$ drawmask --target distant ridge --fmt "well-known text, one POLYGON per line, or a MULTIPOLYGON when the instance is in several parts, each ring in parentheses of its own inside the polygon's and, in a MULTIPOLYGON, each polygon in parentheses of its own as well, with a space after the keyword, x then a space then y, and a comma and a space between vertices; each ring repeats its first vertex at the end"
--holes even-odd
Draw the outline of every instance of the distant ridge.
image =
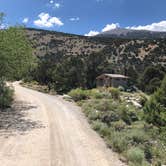
POLYGON ((40 29, 29 28, 25 29, 26 34, 34 49, 34 56, 39 58, 47 57, 47 55, 51 55, 55 63, 59 63, 61 58, 68 57, 76 57, 80 58, 81 56, 81 61, 85 61, 88 56, 102 56, 104 63, 108 61, 116 73, 125 74, 118 72, 124 70, 125 66, 131 66, 138 71, 143 71, 147 66, 154 65, 161 65, 166 67, 166 33, 160 33, 148 31, 139 31, 124 29, 116 29, 112 31, 113 35, 109 35, 109 31, 101 34, 105 37, 89 37, 70 34, 60 32, 44 30, 40 29), (154 38, 149 38, 148 34, 152 34, 150 33, 161 36, 154 38), (114 38, 110 38, 114 36, 114 38))
POLYGON ((114 38, 131 39, 162 39, 166 38, 166 32, 149 31, 147 30, 136 30, 121 28, 117 28, 109 31, 103 32, 95 36, 96 37, 114 38))

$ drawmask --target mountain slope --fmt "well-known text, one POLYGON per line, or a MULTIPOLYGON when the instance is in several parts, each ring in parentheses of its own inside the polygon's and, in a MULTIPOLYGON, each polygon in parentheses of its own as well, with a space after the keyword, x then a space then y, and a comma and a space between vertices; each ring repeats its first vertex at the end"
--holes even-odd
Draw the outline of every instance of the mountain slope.
POLYGON ((101 43, 86 37, 72 34, 68 34, 59 32, 42 30, 29 28, 25 30, 28 37, 33 44, 33 46, 36 50, 35 54, 38 56, 43 56, 47 54, 55 54, 58 52, 62 52, 66 55, 73 55, 90 54, 93 52, 98 52, 102 50, 105 46, 105 45, 101 43))
MULTIPOLYGON (((40 30, 36 29, 26 29, 27 36, 33 44, 33 46, 35 49, 35 55, 38 57, 42 57, 46 55, 51 55, 55 56, 55 62, 58 52, 63 53, 60 55, 69 57, 72 56, 76 57, 78 56, 85 57, 92 54, 100 52, 100 53, 114 68, 115 72, 124 72, 125 66, 132 66, 138 70, 143 71, 146 66, 153 65, 157 65, 159 64, 165 66, 166 64, 166 39, 137 39, 126 39, 116 38, 114 39, 106 37, 88 37, 82 36, 51 31, 40 30)), ((123 34, 130 33, 130 31, 122 30, 123 34)), ((119 30, 115 30, 116 34, 120 36, 119 30)), ((136 31, 131 31, 133 33, 136 31)), ((160 32, 159 35, 160 37, 160 32)))
POLYGON ((144 30, 134 30, 122 28, 117 28, 112 30, 104 32, 103 32, 96 36, 97 37, 115 38, 130 39, 159 39, 166 38, 166 32, 159 32, 144 30))

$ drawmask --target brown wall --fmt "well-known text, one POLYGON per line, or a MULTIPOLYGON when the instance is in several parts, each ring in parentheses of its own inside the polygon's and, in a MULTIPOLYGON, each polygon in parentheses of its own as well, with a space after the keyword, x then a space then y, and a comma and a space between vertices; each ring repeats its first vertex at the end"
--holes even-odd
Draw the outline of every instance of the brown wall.
POLYGON ((97 79, 97 87, 112 87, 110 86, 117 88, 120 86, 126 86, 127 84, 127 79, 121 78, 113 78, 103 77, 105 78, 97 79))

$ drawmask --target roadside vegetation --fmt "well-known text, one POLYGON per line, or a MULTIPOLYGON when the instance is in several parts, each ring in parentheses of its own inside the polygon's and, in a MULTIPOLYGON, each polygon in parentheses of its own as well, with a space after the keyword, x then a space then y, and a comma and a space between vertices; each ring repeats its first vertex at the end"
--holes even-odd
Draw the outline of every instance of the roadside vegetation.
POLYGON ((104 139, 109 147, 120 154, 122 160, 126 162, 131 166, 151 166, 149 165, 160 166, 166 163, 166 122, 166 107, 165 103, 166 93, 166 77, 162 83, 161 87, 148 99, 147 96, 142 93, 130 93, 122 92, 117 89, 113 88, 105 88, 88 90, 78 89, 73 90, 68 93, 69 96, 81 106, 91 125, 93 129, 97 131, 104 139), (135 106, 129 99, 130 95, 132 99, 135 97, 136 101, 142 106, 142 108, 135 106))
POLYGON ((25 87, 31 89, 44 93, 48 93, 49 94, 54 95, 57 93, 53 90, 55 89, 48 89, 50 88, 46 85, 42 85, 40 84, 36 81, 32 81, 28 82, 24 80, 20 83, 20 84, 25 87))
MULTIPOLYGON (((11 106, 13 99, 14 90, 8 86, 7 87, 6 81, 10 81, 19 80, 26 76, 30 71, 34 65, 33 51, 31 45, 27 39, 24 32, 24 28, 16 26, 17 27, 10 27, 6 29, 0 30, 0 109, 4 109, 7 107, 11 106)), ((0 12, 0 27, 4 22, 4 14, 0 12)))
POLYGON ((4 109, 11 106, 11 105, 13 101, 13 96, 14 90, 6 85, 5 80, 2 78, 0 78, 0 110, 3 109, 4 109))

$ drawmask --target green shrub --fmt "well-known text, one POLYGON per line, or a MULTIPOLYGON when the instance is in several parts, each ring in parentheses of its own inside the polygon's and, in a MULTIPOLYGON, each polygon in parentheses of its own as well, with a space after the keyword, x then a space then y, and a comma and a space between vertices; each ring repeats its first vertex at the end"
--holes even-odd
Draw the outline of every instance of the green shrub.
POLYGON ((140 101, 140 103, 143 107, 145 104, 148 100, 146 96, 142 93, 140 93, 140 98, 141 96, 140 101))
POLYGON ((111 132, 110 128, 104 123, 103 123, 98 120, 96 122, 95 120, 92 124, 92 128, 97 131, 98 131, 99 134, 103 137, 109 137, 109 136, 111 132))
POLYGON ((90 120, 95 120, 99 119, 100 115, 100 112, 96 110, 92 110, 88 112, 88 115, 87 115, 90 120))
POLYGON ((112 98, 116 100, 119 99, 120 99, 120 90, 116 88, 111 88, 113 87, 109 88, 108 89, 108 90, 111 94, 112 98))
POLYGON ((90 92, 90 96, 93 98, 98 99, 102 99, 103 97, 103 93, 101 92, 97 89, 92 89, 90 92))
POLYGON ((110 129, 106 124, 104 127, 103 125, 100 129, 99 133, 103 138, 104 136, 104 138, 109 136, 110 134, 110 129))
POLYGON ((102 122, 107 123, 109 126, 111 122, 114 122, 120 120, 120 118, 118 114, 116 112, 112 111, 108 111, 108 112, 102 114, 101 117, 102 122))
POLYGON ((124 134, 119 132, 112 131, 110 136, 107 140, 108 145, 116 152, 120 153, 124 152, 127 148, 128 144, 128 142, 124 134))
POLYGON ((124 121, 120 120, 119 121, 111 123, 111 125, 116 131, 120 131, 124 129, 125 129, 126 125, 126 123, 124 121))
POLYGON ((101 99, 103 100, 98 100, 95 105, 95 108, 98 110, 103 112, 108 111, 113 109, 113 107, 112 100, 106 99, 101 99))
POLYGON ((10 107, 13 100, 13 90, 6 86, 6 83, 5 82, 1 77, 0 82, 0 108, 4 109, 5 108, 10 107))
POLYGON ((142 144, 150 139, 149 138, 148 136, 143 129, 138 129, 134 128, 136 129, 132 129, 127 132, 128 133, 128 137, 132 142, 132 144, 140 144, 141 143, 142 144))
POLYGON ((99 131, 101 127, 101 126, 105 126, 105 124, 98 120, 97 121, 93 121, 92 126, 93 129, 97 131, 99 131))
POLYGON ((145 116, 146 121, 149 123, 154 123, 152 124, 162 127, 160 126, 165 126, 166 124, 166 76, 165 79, 163 81, 161 86, 154 94, 146 104, 144 108, 145 116))
POLYGON ((125 103, 124 104, 120 104, 118 108, 120 110, 118 111, 121 118, 126 124, 131 125, 131 123, 138 120, 137 113, 136 115, 136 110, 133 108, 128 106, 128 108, 125 103))
POLYGON ((147 144, 146 144, 144 148, 145 158, 150 162, 153 157, 152 146, 151 146, 147 144))
POLYGON ((89 92, 89 91, 77 88, 78 89, 72 90, 67 94, 73 98, 73 100, 77 102, 78 101, 88 99, 90 95, 89 92))
POLYGON ((141 149, 137 147, 134 147, 130 148, 127 152, 127 157, 128 161, 130 161, 136 165, 140 166, 139 165, 141 166, 145 158, 145 156, 143 150, 141 150, 141 149))

